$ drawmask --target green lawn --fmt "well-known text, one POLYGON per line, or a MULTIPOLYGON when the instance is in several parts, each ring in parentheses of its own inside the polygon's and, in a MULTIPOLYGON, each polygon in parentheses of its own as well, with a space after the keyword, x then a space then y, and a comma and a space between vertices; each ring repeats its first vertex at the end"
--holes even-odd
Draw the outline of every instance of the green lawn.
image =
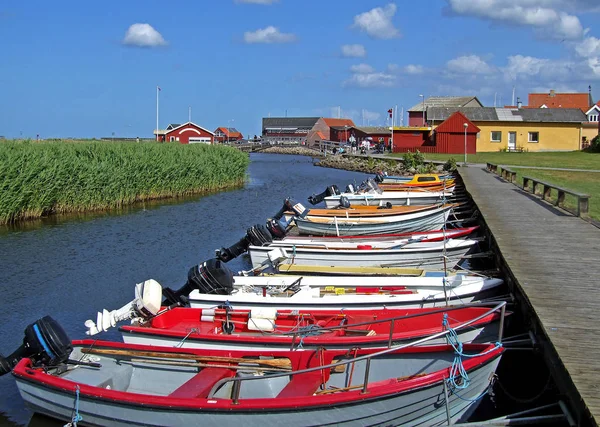
MULTIPOLYGON (((522 176, 526 176, 542 180, 549 183, 574 191, 587 194, 591 196, 589 204, 589 216, 600 222, 600 173, 575 172, 528 169, 514 168, 517 173, 517 181, 520 187, 523 183, 522 176)), ((576 199, 572 196, 566 194, 565 203, 566 207, 572 209, 576 209, 576 199)), ((554 189, 551 195, 551 200, 555 201, 557 196, 554 189)))
MULTIPOLYGON (((533 152, 517 153, 497 152, 479 153, 472 155, 468 155, 468 163, 491 163, 507 165, 524 166, 549 167, 580 169, 593 169, 600 170, 600 153, 588 153, 576 151, 577 152, 533 152)), ((434 160, 445 161, 453 157, 458 164, 462 163, 465 155, 457 154, 425 154, 426 160, 434 160)), ((403 153, 399 153, 392 155, 395 157, 401 157, 403 153)))

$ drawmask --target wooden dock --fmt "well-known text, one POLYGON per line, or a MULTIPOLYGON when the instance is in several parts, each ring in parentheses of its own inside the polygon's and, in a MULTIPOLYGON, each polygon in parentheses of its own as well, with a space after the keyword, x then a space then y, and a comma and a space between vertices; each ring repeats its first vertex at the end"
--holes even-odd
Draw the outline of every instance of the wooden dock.
POLYGON ((569 402, 576 422, 580 425, 597 425, 600 418, 600 229, 581 219, 558 209, 479 167, 468 167, 458 169, 467 191, 471 195, 491 234, 492 245, 496 249, 509 277, 509 285, 528 309, 532 318, 534 331, 559 389, 569 402))

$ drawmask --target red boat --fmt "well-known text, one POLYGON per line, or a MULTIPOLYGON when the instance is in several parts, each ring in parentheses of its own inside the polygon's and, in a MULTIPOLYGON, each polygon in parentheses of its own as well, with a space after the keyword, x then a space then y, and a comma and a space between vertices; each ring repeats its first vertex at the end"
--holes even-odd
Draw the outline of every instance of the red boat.
MULTIPOLYGON (((125 343, 210 349, 226 348, 243 350, 329 348, 345 349, 354 347, 367 348, 382 348, 419 339, 445 330, 447 326, 457 330, 461 342, 493 342, 498 339, 501 304, 495 308, 466 306, 439 308, 360 310, 329 310, 319 311, 277 310, 273 308, 263 308, 250 310, 177 308, 164 312, 140 325, 120 327, 125 343), (478 319, 464 329, 459 326, 474 319, 478 319)), ((432 344, 446 343, 443 336, 432 344)), ((375 292, 379 289, 367 288, 365 292, 375 292)))

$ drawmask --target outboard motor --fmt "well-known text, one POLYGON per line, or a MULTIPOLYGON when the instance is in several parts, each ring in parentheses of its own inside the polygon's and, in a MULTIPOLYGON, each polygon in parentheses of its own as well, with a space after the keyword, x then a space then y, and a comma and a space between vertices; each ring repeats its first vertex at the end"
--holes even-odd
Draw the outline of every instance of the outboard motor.
POLYGON ((375 175, 374 180, 375 182, 379 183, 383 183, 385 178, 388 175, 384 172, 379 172, 375 175))
POLYGON ((340 198, 340 202, 339 207, 344 208, 350 208, 351 206, 351 205, 348 198, 345 196, 341 196, 340 198))
POLYGON ((265 225, 257 224, 247 229, 246 235, 236 243, 228 248, 223 248, 216 250, 216 255, 218 259, 224 262, 228 262, 233 259, 246 252, 250 245, 259 246, 267 245, 273 241, 273 236, 270 231, 265 225))
POLYGON ((313 206, 323 201, 325 197, 335 195, 339 195, 341 194, 338 187, 334 184, 327 187, 325 191, 319 194, 314 194, 308 198, 309 204, 310 202, 313 206))
POLYGON ((353 185, 351 184, 349 184, 346 186, 345 193, 354 193, 355 191, 355 189, 353 185))
POLYGON ((44 317, 29 325, 25 328, 23 342, 21 346, 11 354, 5 358, 0 355, 0 376, 10 372, 21 359, 29 357, 33 359, 35 364, 56 365, 66 362, 72 350, 71 340, 61 326, 51 316, 44 316, 44 317))
POLYGON ((364 189, 368 191, 370 190, 382 195, 383 191, 381 189, 373 179, 370 178, 366 180, 361 184, 361 188, 364 189))
POLYGON ((201 293, 212 294, 229 295, 233 290, 233 273, 228 269, 223 261, 219 259, 211 259, 199 265, 192 267, 188 273, 188 279, 185 285, 176 291, 169 288, 163 289, 163 295, 165 298, 163 305, 169 305, 183 302, 187 303, 187 298, 191 291, 198 289, 201 293))

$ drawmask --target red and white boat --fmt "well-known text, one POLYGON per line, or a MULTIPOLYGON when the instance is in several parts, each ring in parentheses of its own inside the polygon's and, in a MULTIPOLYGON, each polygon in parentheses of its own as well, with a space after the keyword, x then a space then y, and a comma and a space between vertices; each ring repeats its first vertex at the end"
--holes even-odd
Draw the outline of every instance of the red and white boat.
MULTIPOLYGON (((244 310, 175 308, 148 319, 138 319, 133 325, 120 328, 125 343, 164 346, 177 346, 181 348, 256 350, 316 349, 323 346, 328 349, 369 348, 383 348, 423 338, 445 330, 447 325, 456 330, 461 342, 493 342, 498 341, 502 302, 496 309, 480 306, 461 306, 431 309, 342 310, 310 311, 263 309, 244 310), (461 325, 473 319, 478 319, 463 329, 461 325)), ((446 342, 446 338, 442 337, 427 344, 441 344, 446 342)))
POLYGON ((251 351, 179 349, 85 340, 72 342, 66 357, 49 365, 40 362, 36 355, 21 359, 12 371, 22 398, 33 411, 53 417, 86 425, 135 426, 227 426, 238 425, 264 427, 284 424, 288 427, 314 425, 356 426, 373 425, 446 425, 465 420, 477 406, 481 395, 487 392, 503 351, 499 345, 465 344, 458 354, 451 345, 392 348, 380 351, 370 349, 287 351, 251 351), (461 361, 459 356, 466 353, 470 356, 461 361))
POLYGON ((316 247, 326 249, 388 249, 416 242, 437 242, 446 239, 455 239, 468 236, 476 231, 479 226, 423 232, 371 235, 335 236, 287 236, 279 240, 275 240, 268 245, 270 247, 282 247, 286 248, 297 247, 316 247))

